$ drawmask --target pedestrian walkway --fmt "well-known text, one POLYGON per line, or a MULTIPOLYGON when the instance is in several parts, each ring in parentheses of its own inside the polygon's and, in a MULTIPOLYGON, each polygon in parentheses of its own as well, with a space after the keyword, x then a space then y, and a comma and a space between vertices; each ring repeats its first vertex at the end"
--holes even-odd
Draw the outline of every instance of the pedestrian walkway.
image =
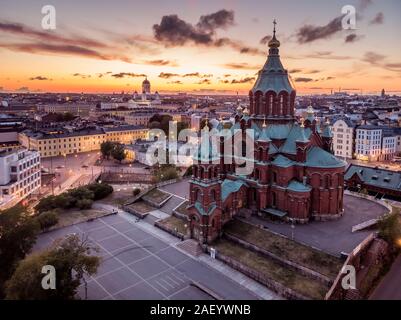
POLYGON ((172 246, 173 246, 182 252, 196 260, 201 262, 213 269, 218 271, 233 281, 241 285, 261 299, 266 300, 282 300, 285 299, 275 293, 271 290, 252 279, 232 268, 220 261, 212 258, 210 256, 203 253, 196 257, 189 255, 186 251, 181 249, 179 245, 181 241, 175 237, 160 229, 144 221, 140 220, 128 213, 124 212, 120 212, 119 215, 131 222, 136 224, 140 228, 172 246))

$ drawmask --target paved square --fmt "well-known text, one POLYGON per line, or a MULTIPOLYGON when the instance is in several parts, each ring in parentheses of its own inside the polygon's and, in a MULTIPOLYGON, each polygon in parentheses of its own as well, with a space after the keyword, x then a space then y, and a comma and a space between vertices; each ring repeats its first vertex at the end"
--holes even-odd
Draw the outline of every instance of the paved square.
MULTIPOLYGON (((73 233, 90 237, 91 241, 100 248, 98 255, 103 256, 97 274, 88 279, 87 298, 95 300, 110 299, 133 299, 137 300, 158 299, 213 299, 210 295, 201 290, 194 284, 198 283, 226 299, 258 299, 250 291, 230 279, 223 274, 205 265, 201 262, 179 251, 179 250, 137 226, 134 222, 128 221, 126 217, 118 215, 113 215, 102 218, 40 235, 33 251, 43 250, 56 239, 73 233)), ((85 285, 79 286, 78 295, 81 299, 85 299, 85 285)))

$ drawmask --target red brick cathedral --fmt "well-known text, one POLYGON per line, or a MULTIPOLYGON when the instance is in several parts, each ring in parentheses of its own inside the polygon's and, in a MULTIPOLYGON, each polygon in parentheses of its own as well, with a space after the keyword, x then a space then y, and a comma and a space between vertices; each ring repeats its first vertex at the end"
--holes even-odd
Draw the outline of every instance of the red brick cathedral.
MULTIPOLYGON (((313 113, 313 109, 309 107, 306 119, 299 124, 294 117, 294 106, 296 93, 281 62, 279 54, 280 43, 276 38, 276 32, 274 27, 274 34, 269 43, 269 55, 252 89, 249 93, 250 107, 243 110, 238 106, 232 131, 243 135, 244 141, 247 129, 253 129, 254 157, 254 169, 250 175, 236 175, 237 164, 227 164, 224 160, 224 138, 220 143, 219 152, 211 155, 208 162, 204 161, 194 165, 192 178, 190 182, 190 203, 188 208, 191 221, 190 225, 192 237, 203 243, 209 243, 222 234, 223 225, 238 215, 248 217, 252 214, 301 223, 305 223, 311 220, 328 220, 340 217, 343 212, 343 192, 345 163, 332 155, 332 134, 328 124, 318 125, 313 113)), ((197 155, 194 160, 200 160, 197 155)))

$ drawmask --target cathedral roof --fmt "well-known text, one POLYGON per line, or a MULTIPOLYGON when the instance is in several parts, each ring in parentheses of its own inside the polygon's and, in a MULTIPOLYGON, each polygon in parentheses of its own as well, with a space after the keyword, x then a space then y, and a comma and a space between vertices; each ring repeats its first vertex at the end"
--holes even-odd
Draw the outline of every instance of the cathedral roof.
POLYGON ((277 93, 284 91, 290 93, 295 90, 292 85, 288 76, 287 70, 285 70, 281 62, 279 54, 279 50, 280 42, 276 38, 275 31, 274 27, 274 33, 273 37, 269 42, 269 53, 268 58, 265 64, 258 74, 258 77, 253 88, 252 87, 252 92, 255 93, 258 91, 265 93, 271 90, 277 93))
POLYGON ((295 163, 295 162, 289 159, 282 155, 278 155, 274 161, 273 160, 272 164, 279 167, 289 167, 294 165, 295 163))
POLYGON ((226 179, 225 179, 222 184, 221 187, 221 192, 222 200, 224 201, 231 193, 239 191, 239 189, 243 186, 247 186, 247 185, 244 181, 240 180, 236 180, 234 181, 226 179))
POLYGON ((310 167, 327 168, 338 168, 347 166, 345 162, 337 158, 332 154, 326 151, 319 147, 313 146, 307 152, 306 157, 306 161, 305 165, 310 167))
POLYGON ((292 180, 288 185, 287 189, 292 191, 299 192, 308 192, 312 190, 311 186, 303 184, 298 181, 294 180, 292 180))

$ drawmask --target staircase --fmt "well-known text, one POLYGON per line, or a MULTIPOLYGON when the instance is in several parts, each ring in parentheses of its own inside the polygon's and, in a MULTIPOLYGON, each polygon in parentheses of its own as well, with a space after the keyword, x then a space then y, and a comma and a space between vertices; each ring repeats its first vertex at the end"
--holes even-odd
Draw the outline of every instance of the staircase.
POLYGON ((172 214, 173 210, 183 202, 186 201, 176 196, 172 196, 159 210, 170 215, 172 214))
POLYGON ((181 249, 187 253, 195 257, 199 256, 202 252, 202 250, 199 244, 196 240, 190 239, 188 239, 177 244, 176 247, 181 249))

